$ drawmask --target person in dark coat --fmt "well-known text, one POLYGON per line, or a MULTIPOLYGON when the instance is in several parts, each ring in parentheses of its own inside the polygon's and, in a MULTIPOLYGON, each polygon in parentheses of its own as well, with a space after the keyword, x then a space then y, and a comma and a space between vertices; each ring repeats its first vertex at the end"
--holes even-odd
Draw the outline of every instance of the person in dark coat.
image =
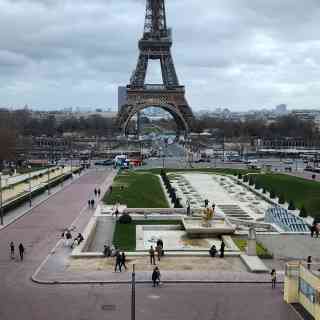
POLYGON ((160 278, 161 276, 160 271, 158 267, 155 267, 153 271, 152 276, 153 287, 159 286, 160 282, 160 278))
POLYGON ((98 195, 99 199, 100 198, 101 192, 100 187, 97 191, 98 195))
POLYGON ((109 246, 105 245, 104 246, 104 250, 103 251, 104 257, 110 257, 111 255, 111 250, 109 246))
POLYGON ((312 256, 308 256, 307 259, 307 267, 309 271, 311 268, 312 260, 312 256))
POLYGON ((274 269, 273 268, 270 274, 271 277, 272 289, 275 289, 276 285, 276 278, 277 278, 276 274, 276 270, 274 269))
POLYGON ((215 257, 217 252, 216 246, 214 245, 213 244, 209 251, 209 253, 211 257, 215 257))
POLYGON ((94 208, 95 200, 93 198, 91 201, 91 208, 94 208))
POLYGON ((11 240, 10 245, 10 255, 11 259, 14 259, 15 255, 14 257, 15 248, 14 244, 11 240))
POLYGON ((23 243, 20 243, 18 249, 19 247, 19 252, 21 261, 23 261, 24 253, 25 250, 23 245, 21 244, 23 243))
POLYGON ((89 198, 88 203, 88 207, 91 208, 91 200, 89 198))
POLYGON ((115 272, 117 272, 118 267, 120 272, 122 271, 121 269, 122 263, 122 259, 121 255, 119 251, 117 251, 116 256, 115 272))
POLYGON ((121 257, 121 268, 122 266, 126 269, 124 270, 127 270, 126 263, 126 259, 125 252, 122 252, 121 257))
POLYGON ((94 194, 96 198, 97 195, 97 189, 94 189, 94 194))
POLYGON ((220 257, 223 258, 224 258, 225 244, 223 240, 222 240, 220 248, 220 257))
POLYGON ((163 249, 164 245, 162 239, 158 239, 156 245, 157 243, 157 246, 161 248, 161 256, 164 256, 164 250, 163 249))

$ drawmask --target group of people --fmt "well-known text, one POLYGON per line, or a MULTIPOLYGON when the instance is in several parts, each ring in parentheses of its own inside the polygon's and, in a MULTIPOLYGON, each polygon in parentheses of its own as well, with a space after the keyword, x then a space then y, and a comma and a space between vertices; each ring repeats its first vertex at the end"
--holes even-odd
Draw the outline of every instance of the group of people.
POLYGON ((101 192, 100 188, 96 189, 95 187, 94 192, 95 197, 96 197, 100 198, 101 192))
POLYGON ((104 257, 115 257, 115 265, 114 272, 117 272, 118 269, 121 273, 122 271, 122 267, 124 267, 126 271, 127 270, 126 261, 126 257, 125 252, 120 253, 120 251, 116 248, 113 246, 111 247, 107 245, 104 245, 103 253, 104 257))
MULTIPOLYGON (((11 259, 15 259, 15 246, 13 241, 11 241, 9 245, 10 247, 10 255, 11 259)), ((22 243, 20 243, 18 247, 19 252, 20 260, 23 261, 25 249, 22 243)))
POLYGON ((96 208, 95 207, 95 200, 93 199, 89 199, 88 202, 88 207, 92 209, 96 208))
MULTIPOLYGON (((209 253, 211 257, 215 257, 216 256, 218 252, 216 246, 214 245, 212 245, 209 251, 209 253)), ((224 258, 225 244, 223 240, 221 241, 220 250, 220 258, 224 258)))
POLYGON ((65 246, 67 246, 73 248, 81 243, 84 239, 83 235, 80 233, 78 233, 77 237, 73 238, 72 234, 70 229, 67 229, 63 231, 61 236, 64 240, 65 238, 65 246))
POLYGON ((95 188, 94 191, 94 198, 89 199, 88 202, 88 206, 90 209, 94 209, 95 207, 95 198, 98 198, 99 199, 101 195, 101 189, 99 188, 95 188))
POLYGON ((158 239, 156 245, 155 250, 152 245, 151 247, 150 245, 149 254, 150 260, 150 264, 155 265, 155 254, 157 254, 158 260, 159 261, 160 261, 162 256, 164 256, 163 243, 162 239, 158 239))

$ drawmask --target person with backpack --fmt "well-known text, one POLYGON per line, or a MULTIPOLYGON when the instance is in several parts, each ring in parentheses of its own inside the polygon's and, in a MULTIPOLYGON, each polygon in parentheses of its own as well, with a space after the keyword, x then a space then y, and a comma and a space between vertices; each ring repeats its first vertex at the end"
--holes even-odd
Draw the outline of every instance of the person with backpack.
POLYGON ((155 251, 152 245, 149 250, 150 261, 150 265, 151 264, 155 265, 155 251))

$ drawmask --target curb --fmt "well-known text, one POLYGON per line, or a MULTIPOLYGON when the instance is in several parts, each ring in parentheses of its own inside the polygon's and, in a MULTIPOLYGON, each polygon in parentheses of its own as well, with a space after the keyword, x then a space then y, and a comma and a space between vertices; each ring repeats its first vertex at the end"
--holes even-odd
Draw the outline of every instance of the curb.
MULTIPOLYGON (((57 280, 42 280, 32 275, 31 280, 35 283, 43 285, 86 285, 84 284, 91 285, 110 285, 118 284, 120 285, 129 284, 133 283, 130 281, 93 281, 95 280, 89 281, 77 281, 67 280, 63 281, 57 280)), ((211 280, 213 281, 207 280, 169 280, 165 281, 161 281, 162 283, 167 284, 246 284, 257 285, 270 284, 270 281, 221 281, 211 280)), ((134 283, 139 284, 149 284, 153 281, 149 280, 141 280, 134 283)), ((282 285, 284 284, 283 280, 276 283, 282 285)))

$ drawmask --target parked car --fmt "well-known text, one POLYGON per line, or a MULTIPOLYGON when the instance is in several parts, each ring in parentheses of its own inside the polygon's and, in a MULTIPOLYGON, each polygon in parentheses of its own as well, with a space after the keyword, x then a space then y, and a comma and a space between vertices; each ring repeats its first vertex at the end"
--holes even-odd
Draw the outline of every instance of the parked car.
POLYGON ((108 166, 110 166, 114 164, 113 160, 97 160, 95 163, 95 165, 108 166))

